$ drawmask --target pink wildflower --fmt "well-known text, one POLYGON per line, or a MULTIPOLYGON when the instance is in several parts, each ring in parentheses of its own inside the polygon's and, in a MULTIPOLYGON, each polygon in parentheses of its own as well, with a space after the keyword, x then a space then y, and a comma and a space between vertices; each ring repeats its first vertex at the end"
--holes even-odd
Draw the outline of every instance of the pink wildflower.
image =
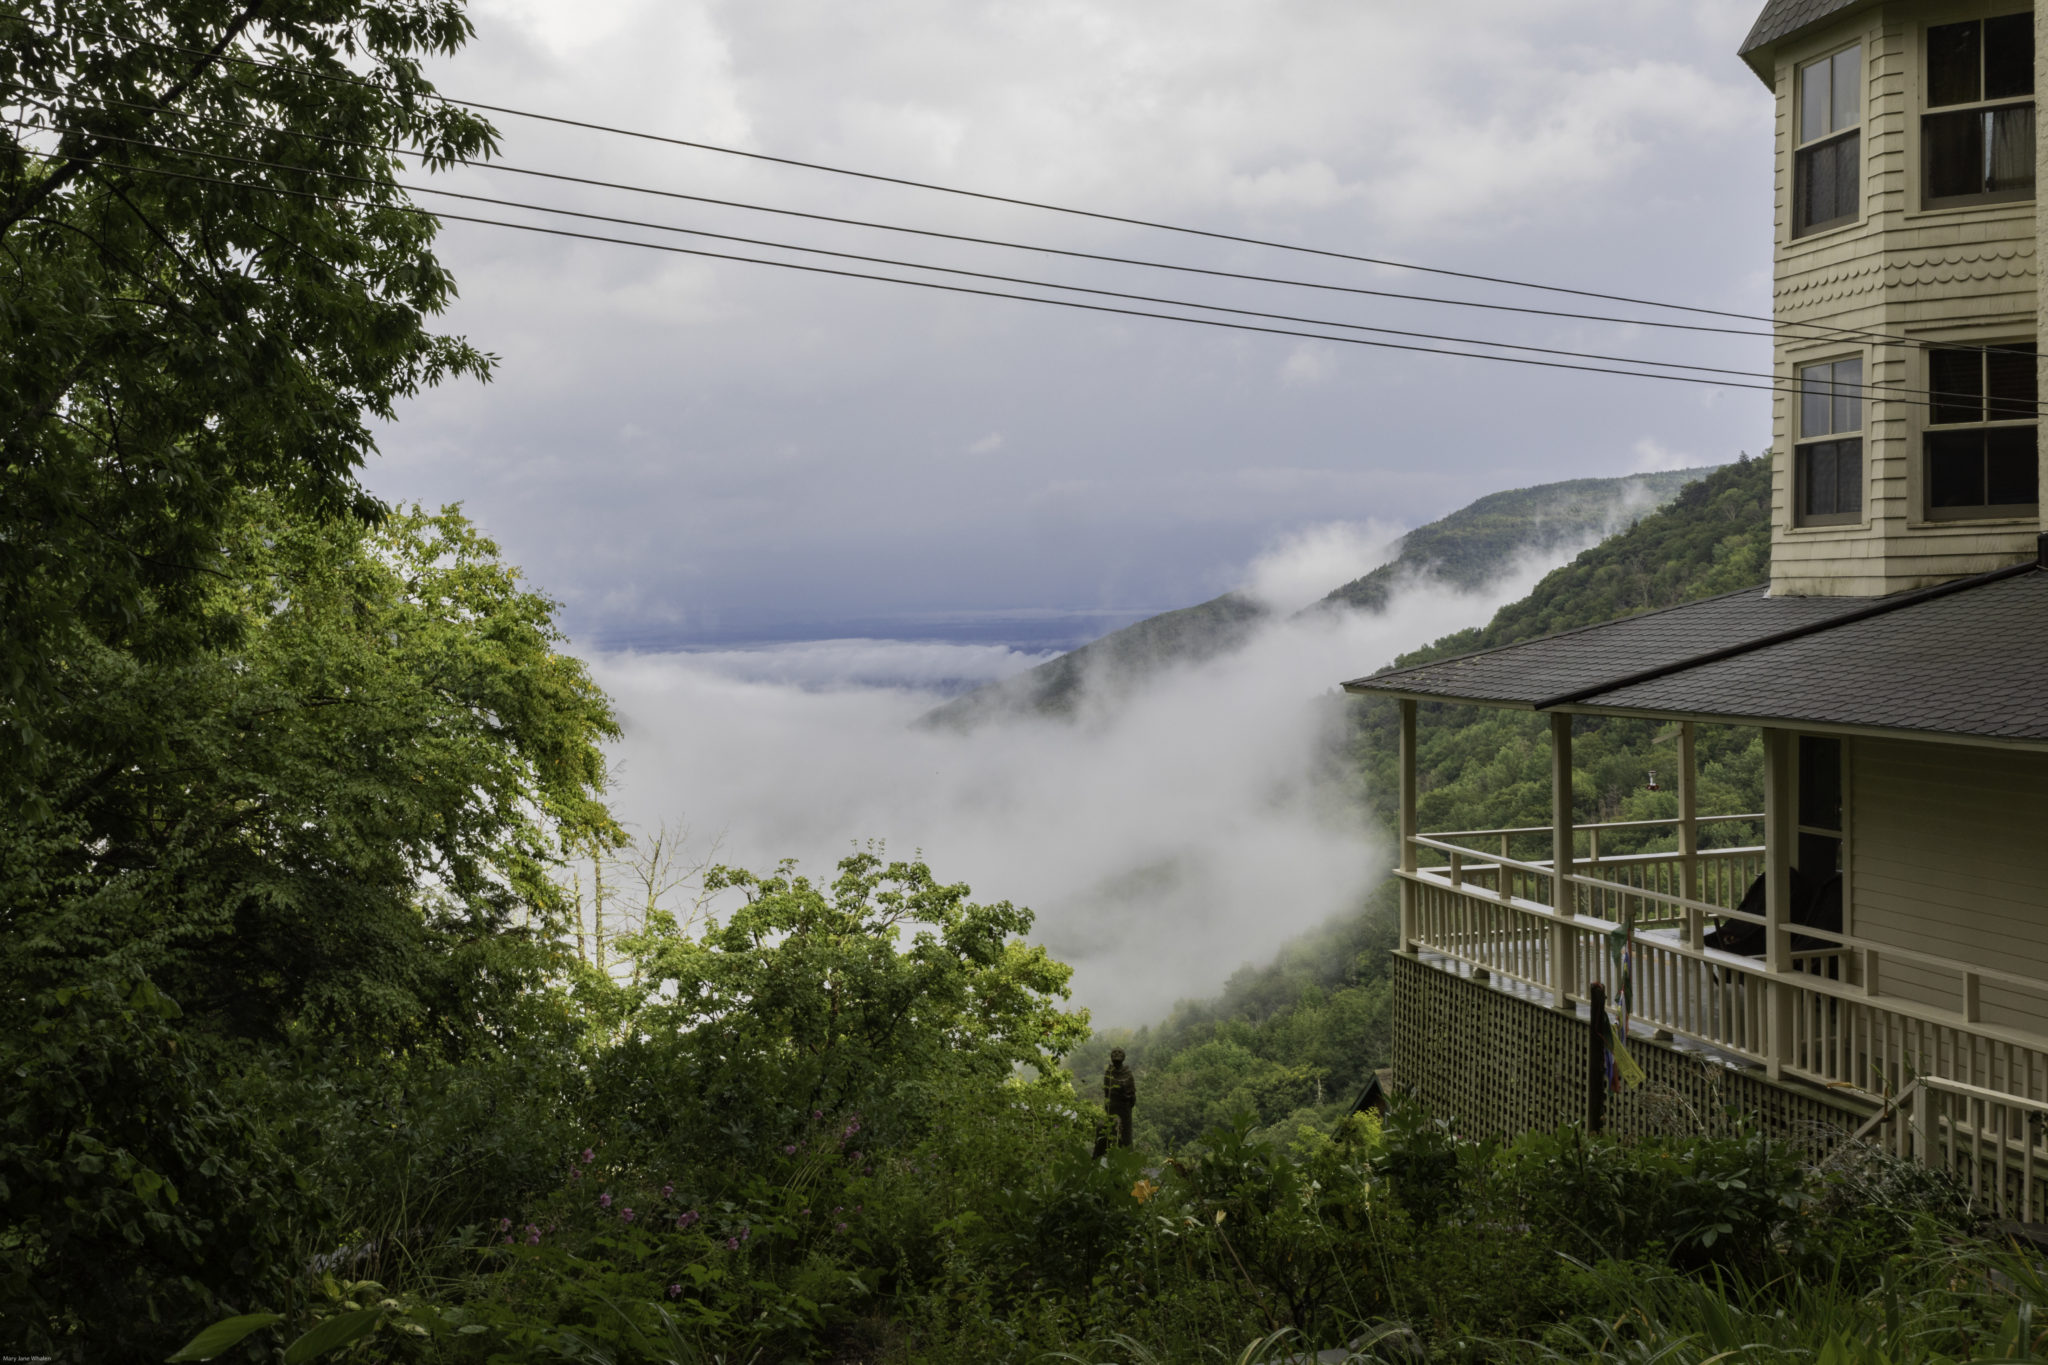
POLYGON ((795 1144, 787 1144, 783 1149, 786 1155, 792 1155, 796 1152, 797 1148, 795 1144))
POLYGON ((582 1161, 587 1164, 594 1161, 594 1151, 587 1147, 582 1153, 582 1161))
POLYGON ((634 1210, 630 1207, 626 1207, 622 1212, 621 1217, 624 1222, 630 1223, 634 1221, 634 1210))
POLYGON ((601 1207, 607 1209, 611 1207, 613 1201, 612 1196, 608 1193, 604 1193, 600 1195, 599 1202, 601 1207))
POLYGON ((668 1288, 668 1296, 672 1299, 678 1299, 682 1291, 682 1286, 678 1283, 672 1283, 668 1288))
POLYGON ((726 1244, 727 1250, 737 1250, 740 1244, 738 1237, 732 1237, 727 1239, 726 1244))
POLYGON ((501 1218, 498 1229, 502 1232, 510 1231, 512 1225, 511 1220, 508 1218, 501 1218))
POLYGON ((664 1185, 660 1196, 665 1200, 673 1198, 673 1185, 664 1185))

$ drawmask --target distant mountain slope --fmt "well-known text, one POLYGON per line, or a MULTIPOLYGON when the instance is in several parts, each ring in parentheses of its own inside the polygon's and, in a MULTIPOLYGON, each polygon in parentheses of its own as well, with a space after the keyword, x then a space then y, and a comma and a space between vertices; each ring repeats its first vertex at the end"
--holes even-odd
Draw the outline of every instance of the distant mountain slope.
POLYGON ((1398 558, 1327 594, 1324 603, 1374 611, 1384 610, 1393 585, 1415 572, 1460 589, 1478 590, 1499 573, 1505 562, 1520 554, 1550 552, 1611 531, 1618 503, 1626 502, 1630 488, 1639 487, 1645 513, 1670 501, 1683 487, 1712 473, 1710 467, 1642 474, 1621 479, 1582 479, 1493 493, 1440 520, 1415 529, 1401 539, 1398 558))
POLYGON ((1487 625, 1454 633, 1394 662, 1401 666, 1502 645, 1756 585, 1769 579, 1771 474, 1769 460, 1746 458, 1706 472, 1658 511, 1588 549, 1541 580, 1527 597, 1501 608, 1487 625))
POLYGON ((966 726, 1020 711, 1059 715, 1069 714, 1080 702, 1090 673, 1137 679, 1169 662, 1196 663, 1235 649, 1269 613, 1261 603, 1234 591, 1198 605, 1147 618, 1003 681, 984 686, 941 705, 924 717, 927 724, 966 726))
MULTIPOLYGON (((1395 559, 1333 592, 1310 609, 1383 610, 1392 584, 1413 574, 1465 589, 1478 589, 1526 552, 1544 553, 1597 536, 1635 503, 1647 513, 1711 470, 1695 469, 1600 479, 1580 479, 1490 494, 1440 520, 1412 530, 1398 542, 1395 559)), ((1016 676, 962 695, 927 713, 925 724, 966 727, 1013 713, 1071 714, 1094 679, 1114 678, 1131 683, 1167 666, 1198 663, 1236 649, 1271 612, 1262 603, 1234 591, 1194 606, 1145 619, 1016 676)))

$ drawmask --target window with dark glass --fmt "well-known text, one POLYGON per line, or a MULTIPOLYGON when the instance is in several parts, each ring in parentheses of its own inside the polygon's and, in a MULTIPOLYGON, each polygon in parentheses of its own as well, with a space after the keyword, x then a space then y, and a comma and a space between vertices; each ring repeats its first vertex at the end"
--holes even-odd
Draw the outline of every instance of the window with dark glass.
POLYGON ((1798 848, 1795 866, 1816 884, 1842 870, 1843 816, 1842 747, 1839 739, 1802 735, 1798 741, 1798 848))
POLYGON ((1862 108, 1860 45, 1798 68, 1793 191, 1793 232, 1795 236, 1853 220, 1859 212, 1860 164, 1860 124, 1862 108))
POLYGON ((1799 367, 1797 438, 1794 445, 1794 501, 1796 525, 1821 525, 1860 522, 1863 475, 1863 375, 1860 357, 1799 367))
POLYGON ((2034 19, 2031 12, 1930 27, 1926 33, 1925 113, 1922 118, 1923 205, 1933 207, 2031 199, 2035 193, 2034 19))
POLYGON ((1987 347, 1931 349, 1928 353, 1930 401, 1924 443, 1925 509, 1930 520, 2034 515, 2038 504, 2037 346, 2027 343, 1987 347))

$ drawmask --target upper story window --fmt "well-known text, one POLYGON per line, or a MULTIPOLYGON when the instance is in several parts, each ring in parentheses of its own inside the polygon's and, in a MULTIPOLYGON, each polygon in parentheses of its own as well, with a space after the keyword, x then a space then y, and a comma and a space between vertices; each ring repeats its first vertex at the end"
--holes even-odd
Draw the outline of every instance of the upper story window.
POLYGON ((1928 352, 1931 399, 1924 441, 1926 516, 1934 520, 2034 515, 2038 506, 2037 383, 2036 345, 2030 343, 1988 348, 1933 349, 1928 352))
POLYGON ((1863 104, 1859 45, 1800 67, 1797 74, 1798 106, 1793 175, 1793 235, 1800 235, 1853 220, 1858 215, 1861 153, 1860 124, 1863 104))
POLYGON ((1861 521, 1863 450, 1863 366, 1860 357, 1806 366, 1799 368, 1798 429, 1794 450, 1794 504, 1796 525, 1846 524, 1861 521))
POLYGON ((2031 12, 1930 27, 1926 33, 1926 107, 1921 126, 1924 206, 1935 207, 2029 199, 2035 195, 2034 19, 2031 12))

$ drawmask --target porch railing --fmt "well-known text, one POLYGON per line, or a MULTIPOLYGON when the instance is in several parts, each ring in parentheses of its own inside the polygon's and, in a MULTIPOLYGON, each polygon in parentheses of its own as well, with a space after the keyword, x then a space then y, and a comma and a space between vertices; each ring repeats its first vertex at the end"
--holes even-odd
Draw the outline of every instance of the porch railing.
MULTIPOLYGON (((1413 946, 1510 980, 1572 1007, 1585 1000, 1587 983, 1608 978, 1608 933, 1629 915, 1638 929, 1633 948, 1634 1020, 1768 1070, 1879 1099, 1919 1080, 1979 1087, 2017 1101, 2048 1101, 2048 1038, 1982 1021, 1978 1003, 1982 982, 1994 982, 2043 997, 2048 984, 2035 978, 1806 926, 1796 928, 1807 949, 1778 955, 1785 968, 1704 946, 1704 929, 1711 921, 1767 923, 1734 908, 1763 865, 1764 849, 1748 846, 1577 859, 1561 880, 1552 862, 1511 857, 1497 851, 1508 838, 1551 833, 1547 829, 1412 835, 1416 868, 1402 875, 1411 883, 1407 934, 1413 946), (1884 993, 1884 971, 1892 963, 1937 969, 1960 983, 1952 1009, 1884 993), (1688 855, 1694 870, 1689 887, 1683 870, 1688 855), (1471 847, 1482 836, 1493 849, 1471 847)), ((1729 816, 1719 821, 1754 821, 1756 816, 1729 816)))
POLYGON ((1976 1205, 2015 1222, 2041 1222, 2048 1214, 2048 1103, 1939 1077, 1923 1076, 1908 1084, 1894 1102, 1888 1103, 1854 1136, 1873 1139, 1888 1152, 1953 1174, 1976 1205))

